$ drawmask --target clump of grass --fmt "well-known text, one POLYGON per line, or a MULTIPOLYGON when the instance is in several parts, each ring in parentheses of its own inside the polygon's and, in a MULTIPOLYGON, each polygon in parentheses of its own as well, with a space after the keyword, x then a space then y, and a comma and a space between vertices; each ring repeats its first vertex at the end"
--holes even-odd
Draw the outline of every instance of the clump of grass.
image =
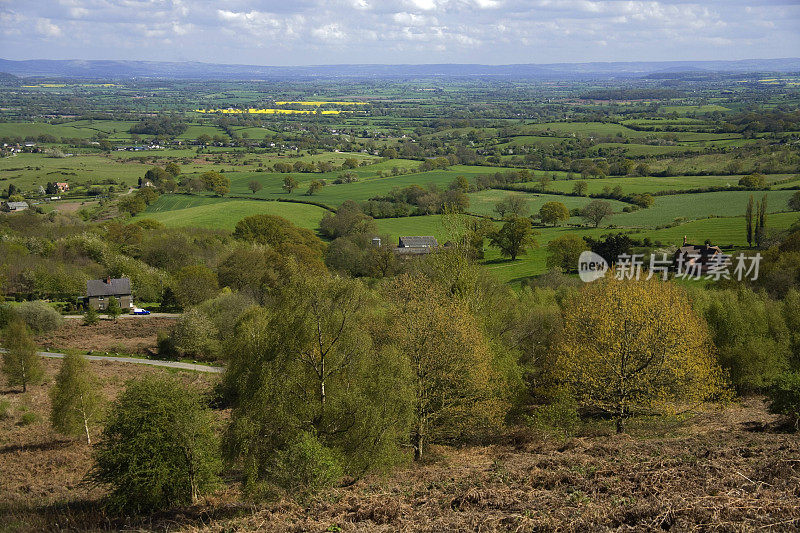
POLYGON ((38 422, 39 418, 36 413, 30 412, 25 412, 20 418, 18 422, 18 426, 26 426, 38 422))
POLYGON ((0 402, 0 420, 2 420, 10 417, 10 409, 11 405, 9 401, 5 400, 1 401, 0 402))

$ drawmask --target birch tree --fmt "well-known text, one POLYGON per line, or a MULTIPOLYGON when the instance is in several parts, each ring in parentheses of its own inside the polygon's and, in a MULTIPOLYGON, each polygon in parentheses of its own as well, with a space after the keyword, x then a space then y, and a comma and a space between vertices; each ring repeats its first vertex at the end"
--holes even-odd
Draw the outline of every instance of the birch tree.
POLYGON ((97 424, 101 416, 102 404, 102 399, 99 393, 98 380, 89 367, 87 359, 83 356, 75 354, 67 354, 62 361, 60 370, 56 377, 55 383, 50 392, 51 404, 51 413, 50 418, 53 428, 60 433, 72 436, 84 434, 89 445, 91 445, 90 429, 97 424))
POLYGON ((2 333, 2 345, 5 350, 3 354, 3 365, 2 369, 10 386, 21 385, 23 392, 27 392, 28 384, 39 383, 44 375, 40 359, 36 352, 36 346, 30 330, 21 319, 16 319, 9 324, 2 333))

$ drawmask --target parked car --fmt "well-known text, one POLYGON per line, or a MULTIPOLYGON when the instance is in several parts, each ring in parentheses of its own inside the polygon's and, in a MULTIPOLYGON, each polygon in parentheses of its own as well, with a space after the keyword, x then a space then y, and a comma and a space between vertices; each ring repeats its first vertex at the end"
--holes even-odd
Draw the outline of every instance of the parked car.
POLYGON ((145 309, 135 307, 133 310, 133 314, 138 315, 149 315, 150 313, 150 311, 145 309))

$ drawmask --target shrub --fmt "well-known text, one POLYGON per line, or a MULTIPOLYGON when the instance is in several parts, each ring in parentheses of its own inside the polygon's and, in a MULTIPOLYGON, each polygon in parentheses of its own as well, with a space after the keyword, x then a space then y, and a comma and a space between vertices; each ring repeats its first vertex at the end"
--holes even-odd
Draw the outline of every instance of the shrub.
POLYGON ((301 432, 288 447, 276 453, 274 480, 283 488, 292 493, 301 492, 312 492, 335 484, 343 475, 341 460, 334 451, 322 444, 312 432, 301 432))
POLYGON ((37 422, 39 419, 38 415, 32 412, 25 412, 20 418, 17 425, 21 426, 25 426, 30 425, 37 422))
POLYGON ((63 319, 59 313, 49 305, 42 301, 33 301, 22 303, 13 308, 13 314, 20 318, 27 324, 30 329, 36 333, 47 333, 56 330, 61 326, 63 319))
POLYGON ((0 420, 2 420, 10 417, 10 407, 11 405, 9 401, 3 400, 4 401, 0 401, 0 420))
POLYGON ((770 403, 769 408, 770 412, 787 416, 794 425, 795 429, 800 429, 800 372, 787 372, 778 376, 768 390, 768 395, 770 403))
POLYGON ((110 486, 109 503, 113 509, 127 513, 147 513, 174 506, 193 504, 199 496, 212 490, 218 481, 217 474, 220 468, 219 451, 210 410, 201 404, 198 394, 185 388, 173 379, 148 377, 143 379, 129 382, 125 390, 113 405, 101 440, 94 450, 94 466, 87 477, 92 483, 110 486))
POLYGON ((219 352, 219 344, 217 340, 217 330, 212 321, 203 313, 197 309, 190 309, 179 318, 172 332, 172 341, 178 354, 185 355, 200 359, 214 360, 219 352))
POLYGON ((547 405, 541 406, 531 415, 529 423, 535 431, 548 434, 554 434, 566 437, 574 435, 580 424, 580 420, 577 409, 578 405, 574 397, 566 391, 559 391, 555 396, 555 401, 547 405))

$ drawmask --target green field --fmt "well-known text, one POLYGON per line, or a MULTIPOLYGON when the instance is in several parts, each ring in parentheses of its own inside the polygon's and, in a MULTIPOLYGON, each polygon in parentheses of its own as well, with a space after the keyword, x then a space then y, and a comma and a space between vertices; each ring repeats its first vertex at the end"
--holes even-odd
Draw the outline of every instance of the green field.
MULTIPOLYGON (((746 223, 744 217, 731 217, 727 218, 709 218, 692 221, 673 227, 655 230, 650 230, 634 234, 638 238, 650 237, 653 242, 661 241, 665 246, 677 246, 681 244, 685 235, 690 243, 702 243, 708 240, 717 245, 742 247, 747 245, 746 238, 746 223)), ((800 213, 775 213, 768 216, 768 228, 775 230, 786 229, 800 219, 800 213)))
MULTIPOLYGON (((678 176, 662 177, 648 176, 638 177, 592 178, 586 179, 589 194, 600 194, 607 186, 610 190, 619 185, 625 194, 652 193, 669 190, 685 190, 712 187, 721 187, 736 186, 742 176, 738 175, 726 176, 678 176)), ((571 192, 576 182, 575 180, 554 180, 547 187, 562 192, 571 192)), ((767 182, 771 183, 792 176, 788 174, 776 174, 767 176, 767 182)), ((532 182, 526 185, 531 188, 538 187, 538 183, 532 182)))
POLYGON ((237 222, 245 217, 256 214, 268 214, 282 216, 298 226, 313 230, 317 229, 320 221, 326 210, 313 205, 273 201, 245 200, 177 195, 163 195, 133 220, 137 220, 145 218, 157 220, 169 227, 204 227, 218 229, 233 230, 237 222))
MULTIPOLYGON (((560 202, 570 209, 583 207, 592 200, 592 198, 549 194, 530 193, 490 189, 474 193, 469 193, 470 205, 468 211, 476 215, 499 217, 494 208, 497 203, 509 196, 515 196, 525 198, 528 209, 528 214, 532 215, 536 214, 545 202, 560 202)), ((614 200, 609 200, 616 212, 620 212, 628 204, 614 200)))
POLYGON ((110 140, 123 140, 130 139, 129 129, 133 122, 100 120, 96 121, 86 120, 67 122, 59 124, 50 124, 43 122, 0 122, 0 137, 21 137, 36 136, 49 133, 59 139, 63 137, 72 138, 90 139, 99 133, 108 134, 110 140))
POLYGON ((656 197, 652 207, 629 213, 617 213, 610 218, 608 223, 623 227, 653 227, 671 223, 677 218, 692 220, 713 216, 726 217, 743 215, 749 198, 752 194, 755 200, 759 200, 766 194, 768 199, 767 206, 770 213, 788 210, 788 201, 795 191, 777 191, 761 192, 739 191, 724 191, 707 193, 671 195, 656 197))
POLYGON ((264 187, 254 197, 277 199, 282 198, 295 198, 319 202, 335 208, 346 200, 365 201, 377 196, 385 195, 396 187, 400 188, 415 184, 426 187, 429 183, 445 189, 457 176, 462 175, 468 178, 492 172, 486 167, 454 166, 447 170, 439 170, 384 177, 377 177, 377 170, 387 170, 393 166, 394 162, 385 162, 360 168, 351 171, 366 177, 357 182, 336 185, 331 182, 341 171, 324 174, 311 173, 303 174, 294 173, 288 174, 263 172, 228 174, 231 181, 231 193, 236 194, 251 194, 247 187, 251 180, 259 181, 264 187), (304 196, 311 180, 329 178, 329 183, 313 196, 304 196), (300 184, 297 190, 290 195, 282 189, 283 179, 288 175, 294 176, 300 184))
POLYGON ((723 112, 731 110, 729 108, 713 104, 707 104, 705 105, 676 105, 662 106, 660 111, 667 113, 687 114, 696 112, 707 113, 717 111, 723 112))

